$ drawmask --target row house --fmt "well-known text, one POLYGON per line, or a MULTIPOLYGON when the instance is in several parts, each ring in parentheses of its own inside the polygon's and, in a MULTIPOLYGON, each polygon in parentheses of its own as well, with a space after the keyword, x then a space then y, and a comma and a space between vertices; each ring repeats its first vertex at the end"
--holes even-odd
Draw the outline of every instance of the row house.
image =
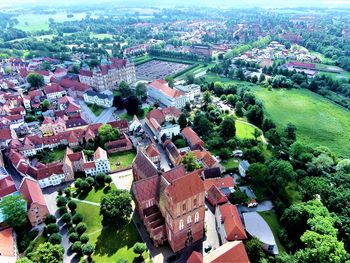
POLYGON ((46 85, 44 88, 44 92, 46 96, 49 101, 54 101, 66 95, 66 91, 59 85, 55 83, 51 83, 50 85, 46 85))
POLYGON ((89 85, 82 83, 78 81, 65 78, 60 81, 59 84, 67 91, 68 95, 74 98, 84 99, 84 94, 89 91, 92 91, 92 89, 89 85))
POLYGON ((198 136, 196 132, 195 133, 191 127, 187 127, 183 129, 181 133, 184 139, 189 146, 192 150, 197 150, 201 148, 204 148, 204 143, 202 139, 198 136))
POLYGON ((49 136, 56 135, 62 132, 66 131, 66 123, 63 119, 59 117, 55 120, 49 117, 44 117, 44 119, 41 125, 40 129, 44 137, 45 136, 49 136))
POLYGON ((28 166, 28 168, 26 172, 26 175, 28 175, 33 178, 37 180, 41 188, 58 185, 62 183, 62 182, 69 181, 73 180, 75 178, 66 178, 66 176, 63 170, 63 163, 59 161, 57 162, 46 164, 38 163, 34 166, 28 166))
POLYGON ((123 133, 118 140, 112 141, 107 143, 106 145, 108 153, 110 154, 118 152, 127 151, 132 150, 133 146, 133 144, 125 133, 123 133))
POLYGON ((95 152, 93 156, 93 160, 90 161, 86 160, 85 156, 83 153, 84 161, 83 168, 86 175, 87 176, 95 176, 101 173, 109 174, 110 170, 110 164, 107 156, 107 152, 101 148, 99 147, 95 152))
POLYGON ((145 118, 145 122, 155 136, 159 142, 165 141, 166 139, 170 139, 174 136, 180 134, 180 126, 176 123, 181 113, 177 108, 173 107, 168 107, 170 108, 165 108, 161 110, 157 109, 150 111, 145 118))
POLYGON ((116 89, 120 82, 124 81, 128 83, 134 83, 136 80, 135 65, 126 60, 122 59, 111 58, 109 61, 109 64, 101 65, 91 70, 87 70, 83 69, 79 71, 79 78, 80 82, 88 85, 94 88, 100 92, 105 90, 109 90, 116 89))
POLYGON ((147 94, 148 98, 160 103, 166 107, 174 107, 180 109, 184 108, 188 100, 186 94, 182 91, 174 89, 173 89, 167 85, 169 84, 164 80, 156 80, 147 85, 147 94))

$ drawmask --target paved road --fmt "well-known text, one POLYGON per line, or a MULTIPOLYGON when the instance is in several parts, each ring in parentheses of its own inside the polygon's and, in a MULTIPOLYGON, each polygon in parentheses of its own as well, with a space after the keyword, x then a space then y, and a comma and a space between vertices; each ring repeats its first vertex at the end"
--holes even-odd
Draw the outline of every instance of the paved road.
POLYGON ((238 207, 238 211, 241 213, 246 212, 259 212, 268 211, 272 209, 273 207, 273 205, 271 201, 269 200, 268 200, 261 202, 257 207, 253 208, 247 208, 249 207, 239 205, 238 207))
POLYGON ((82 115, 85 120, 90 123, 104 123, 115 120, 114 119, 113 114, 115 110, 115 108, 113 107, 105 109, 103 111, 99 116, 95 116, 94 114, 89 108, 83 100, 78 100, 79 105, 80 104, 82 112, 82 115))
POLYGON ((205 253, 204 249, 210 245, 213 249, 210 251, 214 250, 220 246, 220 243, 218 234, 216 229, 215 210, 211 205, 206 202, 206 204, 208 208, 205 212, 205 218, 206 232, 206 236, 203 242, 203 256, 205 253))
POLYGON ((164 168, 164 171, 167 171, 171 169, 170 165, 169 167, 170 161, 164 149, 160 144, 156 143, 154 139, 153 140, 154 135, 150 129, 145 123, 144 120, 140 120, 143 126, 143 128, 147 134, 151 139, 154 144, 155 144, 157 148, 160 153, 161 157, 160 165, 163 170, 164 168))
POLYGON ((2 153, 3 157, 4 165, 8 173, 9 173, 13 180, 18 190, 23 178, 12 165, 8 158, 3 151, 2 153))

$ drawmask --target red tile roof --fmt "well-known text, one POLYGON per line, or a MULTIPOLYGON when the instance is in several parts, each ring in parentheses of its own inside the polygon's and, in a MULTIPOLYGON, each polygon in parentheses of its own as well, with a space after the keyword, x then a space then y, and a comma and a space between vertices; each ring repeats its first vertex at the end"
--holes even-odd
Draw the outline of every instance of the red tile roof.
POLYGON ((12 139, 12 134, 10 129, 9 128, 7 129, 1 129, 0 132, 0 141, 4 141, 12 139))
POLYGON ((4 197, 5 196, 9 195, 17 191, 17 189, 13 180, 11 176, 8 176, 1 179, 0 180, 0 198, 4 197))
POLYGON ((180 165, 168 171, 163 173, 162 176, 170 183, 174 181, 174 180, 179 178, 183 176, 185 176, 186 172, 185 168, 181 165, 180 165))
POLYGON ((204 257, 203 262, 204 263, 229 263, 227 262, 234 263, 249 263, 250 261, 247 254, 244 246, 242 241, 235 241, 231 242, 228 242, 224 244, 204 257))
POLYGON ((156 80, 151 83, 148 85, 155 89, 159 90, 160 91, 166 96, 173 98, 174 98, 185 95, 183 92, 175 89, 170 88, 165 80, 156 80))
POLYGON ((152 144, 150 145, 146 148, 146 154, 151 158, 155 157, 160 156, 160 154, 157 148, 152 144))
POLYGON ((191 255, 187 260, 187 263, 203 263, 203 255, 200 253, 196 251, 193 251, 191 255))
POLYGON ((211 178, 204 180, 204 185, 207 192, 213 185, 214 185, 220 189, 221 188, 225 188, 234 187, 235 185, 233 180, 234 179, 230 177, 226 177, 224 178, 211 178))
POLYGON ((37 203, 46 206, 46 202, 43 194, 38 182, 30 178, 26 177, 27 178, 24 178, 21 184, 19 189, 23 196, 27 201, 28 208, 32 203, 37 203))
POLYGON ((228 241, 241 240, 247 239, 247 236, 243 225, 239 214, 236 206, 231 204, 232 203, 225 203, 227 204, 220 205, 218 208, 220 211, 222 222, 224 226, 226 234, 226 238, 228 241))
POLYGON ((159 193, 160 177, 157 175, 147 178, 134 182, 133 191, 133 192, 135 196, 139 203, 140 202, 145 201, 154 198, 156 199, 159 193))
MULTIPOLYGON (((0 250, 0 261, 2 262, 9 262, 5 259, 4 261, 1 260, 2 255, 4 257, 12 257, 16 256, 14 247, 15 249, 15 243, 13 235, 13 229, 11 228, 6 228, 8 229, 1 230, 0 233, 0 245, 1 243, 0 250)), ((8 261, 11 262, 13 261, 8 261)))
POLYGON ((44 88, 45 94, 49 94, 59 92, 63 92, 64 90, 61 86, 55 83, 50 84, 52 85, 46 85, 44 88))
POLYGON ((74 80, 66 79, 62 79, 59 84, 66 89, 70 89, 78 91, 85 92, 93 89, 88 85, 74 80))
POLYGON ((207 192, 207 199, 211 205, 215 207, 216 206, 219 204, 227 203, 228 199, 217 187, 213 185, 207 192))
POLYGON ((100 147, 98 147, 95 152, 94 154, 94 158, 95 160, 100 159, 107 159, 107 152, 100 147))
POLYGON ((188 127, 187 127, 182 130, 182 134, 189 143, 190 144, 194 146, 204 146, 204 143, 197 134, 197 133, 192 130, 192 128, 188 127))
POLYGON ((90 162, 84 163, 83 168, 84 166, 84 170, 87 170, 96 168, 95 162, 93 161, 94 162, 90 162))
POLYGON ((194 171, 184 176, 178 178, 174 180, 173 181, 165 190, 171 197, 174 204, 186 200, 192 196, 198 195, 200 193, 204 193, 205 191, 204 187, 203 182, 198 175, 198 171, 194 171))

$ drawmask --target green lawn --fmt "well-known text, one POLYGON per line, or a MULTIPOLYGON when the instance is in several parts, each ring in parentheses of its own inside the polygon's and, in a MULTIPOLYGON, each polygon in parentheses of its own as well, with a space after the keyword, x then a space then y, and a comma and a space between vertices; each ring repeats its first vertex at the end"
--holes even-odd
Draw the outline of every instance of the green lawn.
POLYGON ((264 219, 268 224, 270 227, 272 231, 277 245, 279 250, 279 253, 284 252, 285 252, 285 250, 281 243, 279 239, 279 234, 278 234, 281 227, 278 219, 274 211, 270 210, 271 211, 259 212, 258 212, 264 219))
POLYGON ((113 35, 111 34, 101 34, 91 33, 90 36, 91 38, 102 39, 106 39, 104 38, 111 39, 113 38, 113 35))
POLYGON ((89 192, 87 194, 81 193, 77 198, 81 200, 84 200, 97 203, 100 203, 101 199, 103 195, 108 193, 111 190, 116 189, 116 187, 113 183, 109 186, 105 186, 104 188, 94 188, 89 192))
POLYGON ((103 111, 105 108, 99 106, 95 104, 87 104, 88 107, 95 116, 99 116, 103 111))
POLYGON ((336 153, 342 156, 349 156, 350 150, 350 115, 349 111, 335 104, 319 95, 303 89, 284 90, 284 89, 268 91, 267 89, 255 88, 254 92, 259 99, 263 100, 265 108, 266 114, 275 121, 279 128, 283 128, 289 122, 293 123, 297 128, 297 140, 315 147, 322 145, 326 146, 336 153))
MULTIPOLYGON (((116 262, 117 259, 122 258, 126 259, 129 262, 133 262, 137 256, 132 249, 133 245, 137 242, 142 242, 142 241, 133 222, 131 221, 123 227, 119 229, 112 227, 103 228, 101 222, 102 218, 99 214, 99 207, 92 205, 78 202, 77 212, 82 214, 84 218, 84 221, 87 225, 87 229, 86 234, 88 234, 90 238, 90 242, 95 246, 95 251, 93 257, 94 262, 98 263, 111 262, 116 262)), ((148 252, 145 252, 143 257, 148 258, 148 252)))
POLYGON ((227 160, 222 161, 222 163, 225 168, 227 172, 229 172, 237 168, 239 164, 237 160, 233 158, 230 158, 227 160))
POLYGON ((254 139, 254 127, 251 126, 245 123, 237 122, 236 120, 235 124, 236 130, 236 136, 241 139, 254 139))
MULTIPOLYGON (((125 113, 119 116, 121 117, 119 118, 123 119, 127 119, 129 121, 133 120, 134 116, 132 115, 127 114, 129 113, 125 113)), ((137 116, 140 119, 144 119, 147 114, 151 109, 147 107, 142 109, 145 110, 142 112, 144 113, 137 116)))
POLYGON ((36 156, 36 157, 40 163, 41 162, 45 164, 57 161, 63 161, 65 155, 66 149, 61 149, 57 148, 52 151, 46 151, 38 153, 36 156))
POLYGON ((112 171, 118 169, 122 169, 131 166, 132 162, 136 155, 135 151, 127 151, 125 152, 120 152, 109 155, 110 167, 112 171), (121 163, 119 164, 121 165, 117 165, 117 162, 121 163))

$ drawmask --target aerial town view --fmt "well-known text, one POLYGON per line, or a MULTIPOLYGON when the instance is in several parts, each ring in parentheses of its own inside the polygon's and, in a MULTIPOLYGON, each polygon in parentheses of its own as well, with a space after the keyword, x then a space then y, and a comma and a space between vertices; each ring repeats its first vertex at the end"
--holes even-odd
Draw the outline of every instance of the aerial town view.
POLYGON ((62 0, 57 2, 40 0, 0 0, 0 263, 68 263, 72 262, 121 263, 350 263, 350 1, 306 0, 239 0, 235 1, 191 0, 186 1, 142 0, 62 0))

